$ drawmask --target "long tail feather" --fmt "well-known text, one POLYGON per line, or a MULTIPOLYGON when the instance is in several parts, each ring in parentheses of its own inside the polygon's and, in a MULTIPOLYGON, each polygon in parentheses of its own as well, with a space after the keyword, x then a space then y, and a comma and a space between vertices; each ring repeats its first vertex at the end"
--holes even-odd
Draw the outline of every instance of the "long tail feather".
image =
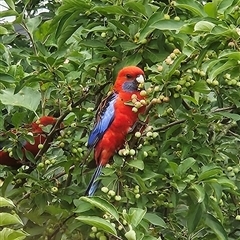
POLYGON ((100 164, 96 169, 92 177, 85 193, 85 195, 89 196, 93 196, 99 185, 101 181, 96 179, 101 175, 102 166, 100 164))

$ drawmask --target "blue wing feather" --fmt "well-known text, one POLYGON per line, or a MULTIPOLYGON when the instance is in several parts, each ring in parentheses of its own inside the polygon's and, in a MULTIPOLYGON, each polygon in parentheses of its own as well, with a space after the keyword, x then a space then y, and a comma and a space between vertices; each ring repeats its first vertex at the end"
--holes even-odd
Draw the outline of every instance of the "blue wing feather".
POLYGON ((117 94, 113 92, 113 93, 103 100, 103 101, 100 105, 99 109, 97 113, 97 121, 93 129, 90 134, 88 141, 88 147, 94 147, 102 137, 105 132, 108 128, 114 119, 115 113, 114 105, 116 101, 118 95, 117 94))

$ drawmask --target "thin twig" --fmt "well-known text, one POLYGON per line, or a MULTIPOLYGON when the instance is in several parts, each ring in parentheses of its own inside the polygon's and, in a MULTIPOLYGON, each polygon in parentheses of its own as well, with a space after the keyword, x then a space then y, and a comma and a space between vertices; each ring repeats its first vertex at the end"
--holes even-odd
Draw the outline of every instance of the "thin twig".
POLYGON ((183 119, 182 120, 178 120, 168 124, 161 127, 155 128, 154 131, 162 131, 167 129, 175 125, 177 125, 185 122, 187 120, 183 119))
POLYGON ((211 113, 214 113, 223 111, 227 111, 236 109, 236 106, 228 106, 230 107, 218 108, 216 109, 211 111, 211 113))

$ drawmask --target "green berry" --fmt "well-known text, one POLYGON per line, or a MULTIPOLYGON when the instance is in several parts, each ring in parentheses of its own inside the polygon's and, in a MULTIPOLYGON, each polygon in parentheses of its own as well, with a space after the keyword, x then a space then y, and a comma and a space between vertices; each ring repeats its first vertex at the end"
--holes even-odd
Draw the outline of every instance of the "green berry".
POLYGON ((43 144, 38 144, 38 149, 42 149, 43 148, 43 144))
POLYGON ((114 196, 116 195, 116 192, 113 190, 109 190, 108 195, 113 197, 114 196))
POLYGON ((121 196, 120 195, 116 195, 115 198, 116 201, 120 201, 121 200, 121 196))
POLYGON ((110 190, 106 187, 102 187, 101 190, 102 192, 106 193, 110 190))

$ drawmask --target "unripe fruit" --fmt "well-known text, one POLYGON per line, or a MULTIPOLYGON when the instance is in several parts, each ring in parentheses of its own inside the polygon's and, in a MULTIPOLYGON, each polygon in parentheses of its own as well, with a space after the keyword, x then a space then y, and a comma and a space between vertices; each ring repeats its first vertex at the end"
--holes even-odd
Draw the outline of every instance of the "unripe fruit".
POLYGON ((102 32, 101 35, 102 38, 105 38, 106 36, 106 32, 102 32))
POLYGON ((38 149, 42 149, 43 148, 43 144, 38 144, 38 149))
POLYGON ((230 172, 234 169, 230 166, 228 168, 227 166, 227 171, 230 172))
POLYGON ((239 221, 240 221, 240 215, 238 215, 234 218, 239 221))
POLYGON ((153 132, 153 133, 152 137, 155 138, 159 135, 157 132, 153 132))
POLYGON ((123 226, 121 225, 120 226, 119 224, 118 229, 120 232, 123 228, 123 226))
POLYGON ((46 165, 50 165, 51 163, 51 161, 50 160, 46 160, 45 163, 46 165))
POLYGON ((91 112, 95 109, 91 107, 90 107, 86 109, 87 112, 91 112))
POLYGON ((71 124, 71 127, 76 127, 76 123, 75 122, 71 124))
POLYGON ((40 162, 37 166, 39 168, 44 168, 44 163, 40 162))
POLYGON ((180 17, 177 16, 175 17, 174 18, 175 21, 180 21, 180 17))
POLYGON ((237 174, 239 172, 239 168, 237 167, 236 166, 233 170, 233 172, 237 174))
POLYGON ((218 86, 219 84, 220 83, 216 80, 213 80, 212 83, 214 86, 218 86))
POLYGON ((32 136, 33 136, 33 133, 32 132, 28 132, 27 135, 32 136))
POLYGON ((76 154, 78 152, 76 148, 73 148, 72 151, 72 153, 76 154))
POLYGON ((120 201, 121 200, 121 196, 120 195, 116 195, 115 198, 116 201, 120 201))
POLYGON ((182 87, 180 84, 178 84, 175 89, 176 91, 180 91, 182 87))
POLYGON ((137 189, 136 187, 134 190, 134 194, 135 192, 136 194, 139 193, 139 188, 137 189))
POLYGON ((52 186, 51 191, 54 193, 58 192, 58 188, 57 187, 53 187, 52 186))
POLYGON ((135 137, 140 138, 141 137, 141 133, 140 132, 136 132, 135 135, 135 137))
POLYGON ((136 94, 132 94, 131 97, 131 99, 137 99, 137 95, 136 94))
POLYGON ((135 104, 135 107, 139 109, 141 106, 142 108, 142 105, 138 100, 135 104))
POLYGON ((145 150, 143 153, 144 157, 147 157, 148 155, 148 154, 145 150))
POLYGON ((169 102, 170 98, 169 100, 169 97, 165 97, 161 100, 163 100, 163 102, 169 102))
POLYGON ((148 137, 152 137, 153 133, 149 131, 150 132, 147 132, 146 136, 148 137))
POLYGON ((158 71, 161 71, 159 72, 163 71, 163 66, 160 65, 157 67, 158 71))
POLYGON ((152 104, 156 104, 158 101, 158 99, 157 98, 153 98, 151 101, 152 104))
POLYGON ((96 227, 94 226, 91 228, 92 232, 96 233, 98 231, 96 227))
POLYGON ((136 154, 136 151, 133 149, 130 149, 129 153, 132 157, 133 156, 136 154))
POLYGON ((170 56, 171 59, 175 59, 176 56, 175 53, 171 53, 170 56))
POLYGON ((199 74, 201 75, 199 76, 203 76, 201 77, 206 76, 206 73, 205 72, 201 70, 199 74))
POLYGON ((178 54, 180 54, 182 52, 177 48, 173 50, 173 53, 178 54))
POLYGON ((124 149, 123 154, 125 156, 129 155, 129 149, 124 149))
POLYGON ((116 195, 115 191, 113 190, 109 190, 108 195, 113 197, 114 196, 116 195))
POLYGON ((140 95, 142 96, 146 96, 147 94, 148 93, 144 90, 141 90, 140 95))
POLYGON ((135 197, 137 199, 141 198, 140 197, 140 194, 136 194, 135 197))
POLYGON ((169 18, 170 20, 170 15, 168 14, 164 14, 164 19, 168 20, 169 18))
POLYGON ((62 141, 59 145, 60 148, 63 148, 65 145, 64 141, 63 143, 62 141))
POLYGON ((106 187, 102 187, 101 190, 102 192, 106 193, 110 190, 106 187))
POLYGON ((95 239, 95 233, 91 232, 89 235, 90 238, 95 239))
POLYGON ((105 235, 101 235, 99 238, 99 240, 107 240, 107 237, 105 235))
POLYGON ((165 63, 168 65, 172 64, 173 62, 171 58, 169 57, 168 56, 165 60, 165 63))
POLYGON ((132 109, 133 112, 137 113, 138 112, 138 108, 134 107, 132 109))

